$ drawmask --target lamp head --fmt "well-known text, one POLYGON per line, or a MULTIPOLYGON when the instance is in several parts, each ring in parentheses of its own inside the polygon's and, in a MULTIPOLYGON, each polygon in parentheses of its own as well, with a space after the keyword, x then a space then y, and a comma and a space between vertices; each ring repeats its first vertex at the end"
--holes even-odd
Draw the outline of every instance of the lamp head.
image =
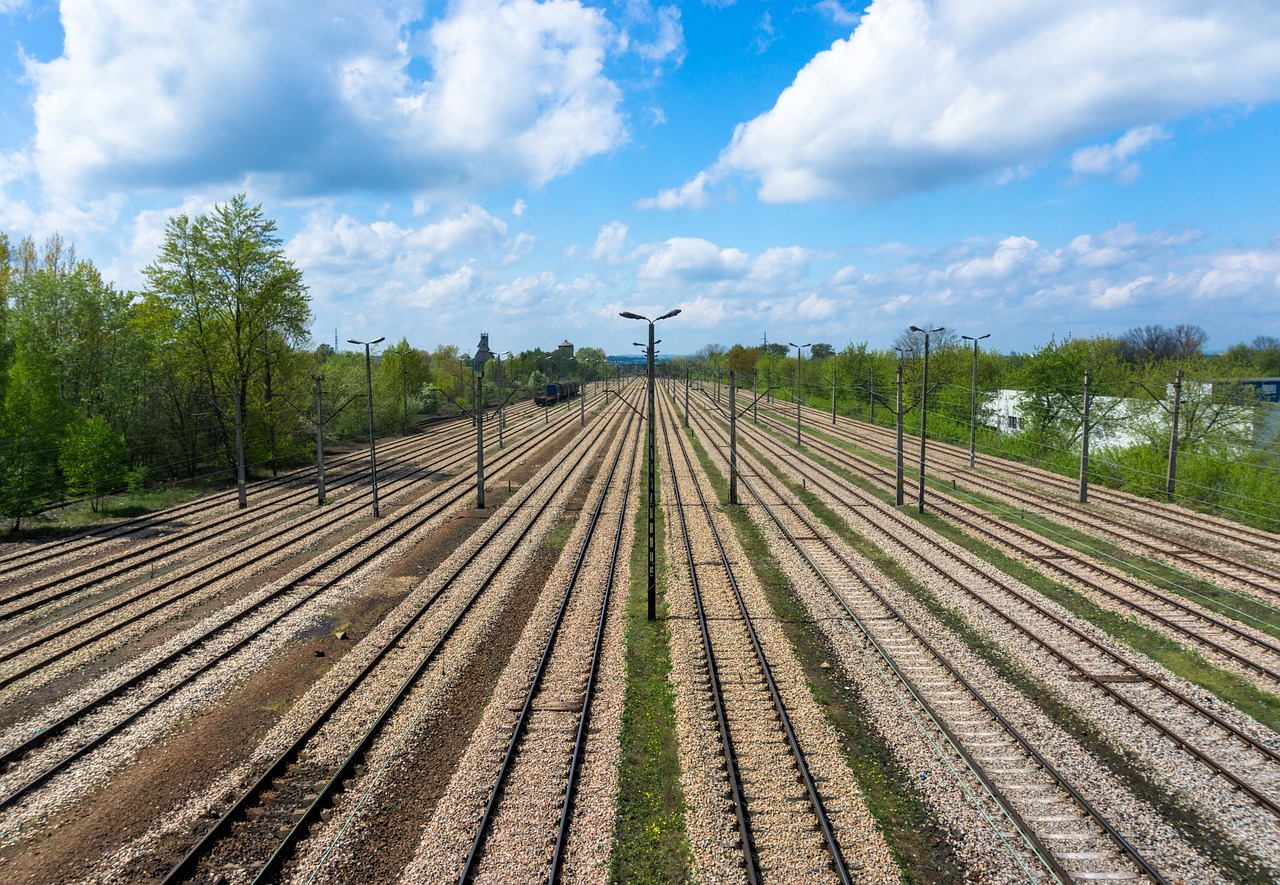
POLYGON ((622 311, 619 315, 624 318, 648 321, 647 318, 629 311, 622 311))

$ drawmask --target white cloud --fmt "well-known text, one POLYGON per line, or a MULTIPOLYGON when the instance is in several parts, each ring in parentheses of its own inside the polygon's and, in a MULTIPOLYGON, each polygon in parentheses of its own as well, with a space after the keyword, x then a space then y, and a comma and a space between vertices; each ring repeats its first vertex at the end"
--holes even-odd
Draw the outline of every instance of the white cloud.
POLYGON ((1130 161, 1133 156, 1156 141, 1168 139, 1169 135, 1161 126, 1145 126, 1129 130, 1114 143, 1088 146, 1075 151, 1071 158, 1071 168, 1075 174, 1083 176, 1102 176, 1115 174, 1122 183, 1132 183, 1137 177, 1139 170, 1138 164, 1130 161))
POLYGON ((628 231, 628 225, 619 221, 613 221, 603 225, 590 252, 590 258, 615 263, 623 260, 622 251, 624 247, 628 231))
POLYGON ((748 254, 736 249, 721 249, 703 238, 670 238, 655 250, 637 272, 637 278, 643 281, 669 281, 673 283, 693 283, 718 281, 741 278, 749 269, 750 263, 748 254))
POLYGON ((691 209, 701 209, 710 204, 710 198, 706 191, 706 186, 712 182, 711 176, 705 171, 699 173, 692 179, 680 187, 661 191, 657 197, 639 199, 636 206, 641 209, 656 209, 671 210, 684 208, 691 209))
POLYGON ((1280 7, 1265 2, 1162 0, 874 0, 851 36, 811 59, 769 111, 738 127, 714 170, 735 170, 759 180, 760 199, 779 202, 839 198, 878 200, 983 175, 1000 176, 1012 168, 1039 163, 1083 140, 1124 129, 1134 130, 1106 151, 1082 154, 1079 162, 1127 170, 1127 158, 1159 134, 1158 123, 1198 110, 1280 97, 1280 7))
POLYGON ((602 72, 614 31, 601 12, 573 0, 457 0, 439 20, 418 22, 409 4, 390 0, 355 7, 337 0, 212 5, 130 0, 65 0, 61 17, 66 36, 64 55, 49 62, 26 62, 35 93, 35 163, 48 194, 70 199, 84 192, 258 180, 292 194, 351 188, 441 191, 519 181, 540 185, 594 154, 610 150, 626 138, 619 110, 621 92, 602 72))

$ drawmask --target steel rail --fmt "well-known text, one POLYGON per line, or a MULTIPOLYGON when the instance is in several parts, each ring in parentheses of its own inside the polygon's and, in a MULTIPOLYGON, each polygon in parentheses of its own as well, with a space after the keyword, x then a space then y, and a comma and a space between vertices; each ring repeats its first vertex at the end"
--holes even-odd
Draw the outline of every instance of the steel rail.
MULTIPOLYGON (((399 542, 446 508, 466 498, 472 491, 472 478, 463 475, 364 537, 331 553, 265 598, 220 623, 211 626, 179 648, 48 726, 0 754, 0 767, 16 761, 60 734, 85 717, 151 677, 254 612, 279 599, 372 542, 380 542, 358 562, 341 567, 336 576, 314 586, 261 626, 259 630, 240 639, 222 653, 201 665, 142 706, 68 754, 36 776, 0 799, 0 809, 11 806, 32 790, 46 783, 72 762, 100 746, 163 701, 192 683, 214 666, 254 641, 260 633, 297 611, 331 586, 356 570, 369 558, 399 542), (452 498, 411 524, 407 521, 450 491, 455 492, 452 498)), ((513 447, 497 457, 517 461, 523 451, 513 447)), ((569 419, 560 419, 567 426, 569 419)))
MULTIPOLYGON (((441 595, 453 585, 488 547, 488 542, 514 518, 519 509, 513 507, 503 523, 492 530, 484 543, 477 544, 474 551, 455 569, 419 611, 351 680, 335 700, 316 716, 302 735, 276 758, 268 769, 243 791, 233 804, 168 873, 163 881, 167 885, 187 879, 196 873, 200 863, 218 842, 227 836, 234 825, 299 758, 306 746, 338 709, 356 690, 441 595)), ((334 770, 295 824, 279 843, 254 878, 255 883, 268 881, 278 873, 347 777, 351 775, 387 722, 484 592, 488 589, 537 522, 536 516, 525 527, 483 578, 449 624, 375 717, 353 749, 334 770)), ((550 470, 536 482, 521 489, 526 500, 552 480, 556 471, 550 470)), ((573 445, 587 448, 603 435, 604 430, 598 429, 575 440, 573 445)), ((572 470, 560 478, 555 487, 559 492, 572 474, 572 470)))
MULTIPOLYGON (((895 623, 901 625, 1034 762, 1040 767, 1103 832, 1105 836, 1153 882, 1167 885, 1167 880, 1066 778, 911 622, 824 534, 768 477, 765 470, 756 472, 761 481, 794 516, 813 538, 862 585, 895 623)), ((979 781, 1017 831, 1019 835, 1053 877, 1065 885, 1076 880, 1043 842, 981 763, 973 756, 916 684, 900 667, 822 568, 764 498, 754 483, 740 473, 739 477, 757 503, 804 561, 877 654, 979 781)))
MULTIPOLYGON (((337 526, 367 506, 363 500, 353 498, 339 505, 305 512, 293 521, 273 526, 236 551, 238 556, 257 551, 252 561, 231 565, 225 570, 214 572, 206 561, 198 560, 165 575, 160 582, 139 588, 135 585, 96 597, 82 606, 4 638, 5 645, 79 613, 112 600, 119 600, 104 608, 96 609, 83 617, 66 623, 25 643, 0 648, 0 664, 124 608, 142 601, 195 576, 201 577, 197 585, 158 602, 120 622, 116 622, 38 662, 32 663, 25 669, 0 676, 0 689, 96 641, 198 592, 210 585, 259 564, 268 557, 288 549, 298 542, 289 536, 309 528, 312 533, 318 533, 337 526), (118 598, 136 589, 136 595, 123 599, 118 598)), ((420 466, 389 475, 385 484, 391 494, 411 487, 419 479, 466 462, 474 457, 468 443, 444 462, 420 466)), ((31 605, 38 608, 53 599, 78 592, 93 583, 73 587, 31 605)), ((156 559, 166 558, 171 551, 164 551, 156 559)), ((246 529, 248 525, 237 525, 235 529, 246 529)))
MULTIPOLYGON (((625 443, 619 446, 591 516, 550 630, 515 722, 486 803, 458 878, 459 885, 469 882, 477 869, 484 849, 484 843, 504 793, 508 777, 514 766, 520 743, 526 732, 533 706, 556 646, 559 633, 598 524, 625 447, 625 443)), ((608 587, 599 614, 596 633, 598 646, 603 636, 607 613, 608 587)), ((593 657, 591 677, 584 700, 584 712, 580 720, 585 722, 596 662, 593 657)), ((616 562, 622 524, 620 515, 619 529, 615 537, 610 561, 616 562)), ((560 861, 559 855, 552 853, 552 882, 560 861)), ((634 417, 628 412, 623 434, 629 430, 634 417)), ((610 574, 609 587, 613 583, 610 574)))
MULTIPOLYGON (((1280 818, 1280 803, 1266 795, 1189 742, 1187 738, 1174 731, 1104 681, 1093 676, 1078 662, 1053 644, 1037 636, 1013 618, 1008 612, 945 571, 936 563, 920 554, 898 536, 898 542, 937 575, 1048 652, 1066 666, 1091 682, 1095 687, 1216 774, 1222 777, 1272 815, 1280 818)), ((1067 633, 1087 647, 1135 675, 1272 762, 1280 764, 1280 754, 1231 724, 1150 672, 1129 661, 999 578, 960 559, 944 548, 939 548, 944 555, 1018 601, 1034 614, 1067 633)), ((849 484, 840 489, 840 496, 851 494, 863 502, 880 510, 904 532, 927 546, 935 545, 913 521, 905 519, 897 511, 849 484)), ((781 443, 770 440, 771 444, 782 447, 781 443)))
MULTIPOLYGON (((695 481, 694 485, 702 511, 705 516, 748 634, 776 710, 781 721, 788 745, 797 762, 797 766, 833 861, 833 865, 843 885, 853 885, 849 870, 825 807, 809 769, 802 747, 794 732, 790 719, 741 592, 719 532, 715 527, 711 514, 711 510, 700 485, 695 481)), ((685 440, 680 436, 680 449, 691 475, 696 475, 685 440)), ((695 569, 686 531, 686 544, 691 572, 695 569)), ((674 468, 673 479, 679 505, 678 483, 674 481, 674 468)), ((670 440, 665 436, 670 457, 670 440)), ((704 619, 699 599, 699 616, 704 619)), ((681 509, 682 528, 684 524, 683 508, 681 509)))
MULTIPOLYGON (((1062 564, 1025 549, 1020 550, 1009 541, 976 524, 973 519, 998 525, 1001 530, 1021 538, 1026 544, 1052 551, 1055 557, 1072 561, 1082 569, 1101 575, 1199 620, 1205 622, 1266 654, 1280 657, 1280 645, 1253 635, 1208 611, 1202 611, 1154 587, 1147 587, 1117 570, 1086 560, 1084 555, 1000 520, 997 516, 943 493, 932 496, 933 506, 976 533, 989 539, 999 547, 1011 548, 1041 561, 1044 566, 1126 607, 1140 612, 1191 641, 1200 644, 1250 670, 1279 683, 1280 673, 1239 652, 1160 613, 1144 607, 1103 585, 1066 568, 1062 564), (969 513, 972 519, 965 519, 963 513, 969 513)), ((838 464, 858 469, 870 479, 875 480, 874 465, 857 455, 825 442, 810 440, 809 447, 830 457, 838 464)), ((785 429, 781 423, 772 422, 780 431, 785 429)))

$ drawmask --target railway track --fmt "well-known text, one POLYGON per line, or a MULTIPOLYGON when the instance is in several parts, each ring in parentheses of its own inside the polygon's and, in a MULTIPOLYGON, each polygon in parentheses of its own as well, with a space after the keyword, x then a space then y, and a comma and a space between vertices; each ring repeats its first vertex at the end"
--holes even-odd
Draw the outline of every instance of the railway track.
MULTIPOLYGON (((9 729, 0 761, 7 768, 0 778, 0 811, 17 805, 78 761, 127 731, 253 644, 260 636, 302 613, 370 561, 436 525, 449 508, 467 500, 474 490, 474 481, 464 474, 439 487, 434 493, 403 509, 392 518, 376 522, 342 545, 201 624, 122 672, 105 686, 84 692, 60 705, 56 712, 20 729, 9 729)), ((514 446, 495 458, 495 466, 519 460, 525 452, 514 446)))
MULTIPOLYGON (((329 507, 304 510, 286 521, 238 525, 246 537, 237 539, 220 532, 201 541, 213 547, 203 556, 161 570, 159 578, 132 578, 132 571, 169 556, 168 550, 124 566, 107 564, 84 581, 54 581, 52 596, 29 604, 24 610, 75 595, 115 578, 120 580, 102 593, 93 595, 32 624, 25 624, 0 638, 0 665, 47 645, 54 649, 38 660, 0 670, 1 689, 106 637, 121 637, 121 631, 152 617, 174 618, 174 609, 190 605, 237 574, 260 573, 296 558, 301 550, 316 552, 318 541, 350 524, 368 506, 364 500, 353 498, 329 507), (225 546, 235 541, 235 556, 228 557, 225 546)), ((393 503, 400 494, 419 489, 426 478, 452 471, 464 479, 474 454, 474 442, 464 430, 463 438, 452 442, 443 452, 436 446, 420 448, 414 455, 437 453, 437 461, 385 473, 381 484, 385 498, 393 503)), ((184 551, 192 544, 183 542, 179 547, 184 551)))
MULTIPOLYGON (((984 812, 992 824, 990 844, 1009 846, 1013 862, 1031 881, 1129 880, 1138 878, 1162 883, 1167 880, 1117 830, 1101 810, 1088 801, 1027 737, 986 698, 929 638, 866 577, 852 559, 763 466, 748 456, 739 480, 758 507, 758 520, 769 521, 844 615, 844 625, 876 658, 883 678, 936 731, 935 742, 951 751, 949 766, 956 777, 972 780, 963 788, 994 806, 984 812), (1012 827, 1014 846, 1001 830, 1012 827)), ((720 430, 700 415, 692 419, 698 432, 720 445, 727 444, 720 430)))
MULTIPOLYGON (((0 586, 18 584, 28 592, 39 574, 57 567, 58 562, 93 555, 119 541, 129 541, 129 549, 121 554, 108 553, 106 560, 98 560, 81 569, 55 576, 57 580, 64 580, 147 553, 157 548, 173 549, 188 535, 256 519, 262 512, 309 500, 316 493, 307 484, 313 481, 310 468, 284 471, 279 477, 251 483, 255 498, 245 510, 232 509, 237 494, 234 490, 218 492, 166 509, 162 512, 124 520, 49 542, 24 544, 0 555, 0 586), (283 491, 280 498, 260 501, 261 492, 283 491), (205 516, 214 516, 210 522, 199 521, 205 516), (145 533, 149 536, 143 539, 131 538, 145 533)), ((361 462, 367 463, 367 453, 355 452, 327 459, 326 468, 341 468, 356 465, 356 470, 328 477, 331 491, 359 481, 368 476, 361 462)), ((416 436, 392 441, 379 451, 394 458, 402 447, 419 445, 423 439, 416 436)), ((427 428, 447 426, 453 418, 428 422, 427 428)), ((3 606, 16 597, 5 595, 0 601, 3 606)))
MULTIPOLYGON (((927 450, 929 471, 940 480, 949 477, 1013 507, 1025 507, 1037 513, 1050 514, 1101 538, 1170 567, 1239 588, 1275 602, 1280 600, 1280 559, 1269 567, 1251 560, 1280 551, 1280 536, 1207 514, 1193 514, 1182 508, 1098 486, 1091 487, 1088 507, 1077 503, 1078 483, 1062 475, 980 454, 975 469, 968 468, 968 451, 931 439, 927 450), (1211 539, 1218 549, 1206 545, 1211 539)), ((811 420, 813 430, 838 437, 851 444, 870 449, 887 458, 896 457, 896 438, 886 428, 850 420, 828 426, 809 408, 801 411, 811 420)), ((904 453, 905 459, 918 458, 918 438, 904 443, 915 448, 904 453)))
POLYGON ((405 726, 397 717, 433 665, 451 645, 462 641, 469 616, 486 595, 499 595, 499 584, 513 561, 539 532, 545 534, 556 518, 555 511, 584 472, 592 451, 601 447, 610 433, 608 418, 574 441, 569 450, 502 508, 501 516, 463 552, 428 580, 428 592, 414 603, 412 610, 399 612, 399 627, 384 637, 363 666, 347 680, 332 701, 320 707, 299 734, 237 797, 164 879, 170 883, 205 877, 230 861, 261 882, 272 881, 286 872, 296 848, 345 790, 358 791, 364 763, 377 741, 386 740, 396 724, 405 726), (386 694, 368 685, 399 648, 413 651, 399 656, 396 688, 370 716, 368 694, 386 694), (360 727, 344 729, 348 737, 359 736, 354 746, 336 747, 327 727, 352 704, 360 727), (329 744, 316 746, 326 736, 329 744))
POLYGON ((672 583, 687 582, 701 652, 698 679, 709 709, 706 726, 718 735, 721 754, 722 787, 732 811, 731 840, 738 847, 738 869, 720 869, 721 874, 739 876, 749 882, 853 882, 846 853, 855 846, 840 843, 835 823, 805 753, 735 574, 743 565, 731 560, 683 438, 664 401, 662 431, 665 454, 663 481, 670 499, 668 530, 674 535, 681 565, 672 583))
MULTIPOLYGON (((1035 567, 1065 584, 1084 591, 1125 614, 1137 614, 1177 639, 1188 643, 1242 673, 1261 678, 1261 688, 1271 691, 1280 690, 1280 643, 1264 631, 1280 625, 1280 621, 1259 618, 1255 611, 1236 609, 1236 621, 1214 615, 1213 611, 1183 600, 1204 599, 1204 595, 1186 587, 1180 595, 1135 578, 1116 567, 1012 524, 1013 520, 1003 520, 984 509, 961 501, 952 493, 934 491, 929 499, 931 510, 962 526, 973 536, 1006 553, 1033 563, 1035 567)), ((805 444, 826 459, 857 472, 868 479, 884 482, 876 465, 824 440, 810 437, 805 444)), ((766 421, 782 437, 782 426, 766 421)))
POLYGON ((456 880, 460 883, 483 880, 558 882, 567 861, 568 838, 591 721, 591 714, 623 539, 626 533, 631 488, 640 436, 630 430, 635 423, 629 415, 611 464, 595 494, 596 500, 542 650, 521 702, 469 850, 456 880))
POLYGON ((1183 766, 1194 766, 1196 788, 1221 799, 1209 810, 1217 815, 1227 803, 1235 806, 1221 821, 1226 829, 1242 833, 1241 844, 1254 844, 1257 832, 1273 831, 1280 816, 1280 759, 1274 736, 1237 716, 1211 709, 1157 673, 1054 612, 1051 608, 986 565, 956 551, 906 515, 806 459, 796 460, 794 449, 749 428, 744 433, 775 466, 761 467, 790 474, 822 498, 846 523, 931 583, 947 587, 973 618, 1013 630, 1026 658, 1054 660, 1070 684, 1082 686, 1126 713, 1133 724, 1125 736, 1157 758, 1166 757, 1169 744, 1177 748, 1183 766), (1148 731, 1140 741, 1135 734, 1139 725, 1148 731))

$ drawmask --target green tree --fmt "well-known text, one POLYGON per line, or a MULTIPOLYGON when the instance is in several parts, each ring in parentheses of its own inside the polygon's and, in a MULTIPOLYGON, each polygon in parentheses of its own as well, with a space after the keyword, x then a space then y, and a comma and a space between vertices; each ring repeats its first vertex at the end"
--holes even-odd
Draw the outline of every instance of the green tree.
POLYGON ((75 496, 84 495, 91 497, 91 510, 98 511, 103 497, 124 487, 129 477, 125 462, 126 453, 124 436, 113 430, 104 418, 95 416, 73 422, 62 440, 59 461, 68 493, 75 496))
POLYGON ((167 345, 178 351, 197 371, 213 410, 228 462, 235 458, 232 449, 234 413, 231 407, 238 390, 242 398, 246 426, 269 423, 266 413, 265 373, 273 341, 297 347, 306 341, 311 312, 301 273, 283 253, 274 221, 265 218, 260 205, 249 206, 243 193, 215 207, 212 213, 193 218, 182 213, 170 219, 159 257, 144 270, 152 292, 171 308, 175 322, 173 339, 167 345))

